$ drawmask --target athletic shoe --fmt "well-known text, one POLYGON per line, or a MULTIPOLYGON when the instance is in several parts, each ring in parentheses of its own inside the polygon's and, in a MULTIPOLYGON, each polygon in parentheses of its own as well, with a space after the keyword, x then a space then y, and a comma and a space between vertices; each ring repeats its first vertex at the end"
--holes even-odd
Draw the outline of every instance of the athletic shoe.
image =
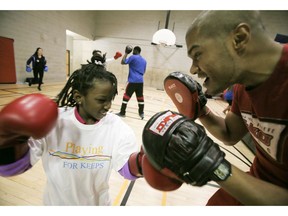
POLYGON ((121 117, 126 117, 126 115, 119 112, 120 113, 117 113, 115 114, 121 117))
POLYGON ((139 117, 141 118, 142 121, 144 118, 144 113, 140 114, 139 113, 139 117))

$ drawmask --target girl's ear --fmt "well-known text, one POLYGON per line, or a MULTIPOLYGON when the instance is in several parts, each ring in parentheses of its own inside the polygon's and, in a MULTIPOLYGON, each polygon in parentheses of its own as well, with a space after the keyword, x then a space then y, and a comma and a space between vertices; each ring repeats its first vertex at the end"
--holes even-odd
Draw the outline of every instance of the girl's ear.
POLYGON ((78 90, 74 90, 73 93, 73 97, 77 104, 81 104, 82 102, 82 96, 78 90))

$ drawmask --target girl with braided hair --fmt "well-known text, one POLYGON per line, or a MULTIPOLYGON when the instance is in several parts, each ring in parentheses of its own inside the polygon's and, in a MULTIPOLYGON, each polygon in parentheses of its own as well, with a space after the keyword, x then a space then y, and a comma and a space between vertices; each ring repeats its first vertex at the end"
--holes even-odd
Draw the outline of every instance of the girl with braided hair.
MULTIPOLYGON (((58 118, 55 127, 44 137, 40 139, 29 138, 28 142, 29 148, 29 152, 20 160, 6 166, 6 169, 0 169, 0 176, 7 175, 7 170, 9 170, 9 175, 13 176, 13 167, 21 167, 16 164, 26 167, 22 173, 33 166, 38 161, 42 159, 43 167, 47 177, 47 182, 44 195, 44 205, 111 205, 109 193, 109 180, 112 169, 119 172, 125 179, 134 180, 137 178, 138 171, 133 170, 131 163, 136 164, 135 157, 131 157, 138 152, 138 147, 135 135, 132 129, 118 116, 112 113, 108 112, 111 107, 112 102, 117 93, 117 79, 114 74, 106 70, 103 65, 91 63, 83 66, 72 74, 64 87, 54 100, 58 106, 58 118)), ((18 169, 14 175, 21 173, 18 169)))

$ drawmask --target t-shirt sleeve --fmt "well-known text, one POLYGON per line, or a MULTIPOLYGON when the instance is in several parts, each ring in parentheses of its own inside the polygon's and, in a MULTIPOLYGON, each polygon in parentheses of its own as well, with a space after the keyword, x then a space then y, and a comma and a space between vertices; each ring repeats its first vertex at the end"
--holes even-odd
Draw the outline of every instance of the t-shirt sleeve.
POLYGON ((130 64, 133 59, 133 55, 131 56, 127 58, 126 57, 125 64, 130 64))
POLYGON ((43 152, 43 148, 44 144, 43 145, 44 139, 44 138, 37 140, 32 139, 34 138, 30 138, 28 142, 30 149, 30 162, 32 166, 36 164, 36 162, 40 160, 42 156, 43 152))
POLYGON ((136 137, 133 130, 128 126, 126 125, 121 127, 125 129, 123 131, 122 129, 121 137, 119 138, 117 146, 114 149, 112 155, 113 160, 112 164, 113 168, 115 171, 119 171, 125 164, 129 159, 130 155, 135 152, 139 151, 140 147, 138 145, 136 141, 136 137))
POLYGON ((240 97, 239 94, 240 85, 236 84, 233 87, 233 96, 232 105, 230 111, 231 111, 235 114, 239 116, 241 116, 241 112, 240 112, 238 104, 239 98, 240 97))

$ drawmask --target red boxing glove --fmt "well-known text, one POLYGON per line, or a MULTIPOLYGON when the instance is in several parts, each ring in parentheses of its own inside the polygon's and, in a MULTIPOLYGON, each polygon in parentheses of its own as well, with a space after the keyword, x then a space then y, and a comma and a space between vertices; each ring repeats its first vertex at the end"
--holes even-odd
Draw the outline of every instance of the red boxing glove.
POLYGON ((142 163, 143 175, 148 184, 155 189, 162 191, 171 191, 176 190, 182 186, 183 182, 181 182, 175 174, 170 171, 171 170, 165 169, 161 170, 161 172, 157 170, 153 167, 145 154, 144 154, 142 159, 142 163))
POLYGON ((142 146, 140 152, 136 152, 131 154, 129 158, 129 167, 131 174, 132 174, 137 177, 143 177, 142 168, 142 160, 144 153, 142 146))
POLYGON ((115 60, 121 57, 122 55, 122 53, 118 51, 118 52, 115 53, 114 58, 115 60))
MULTIPOLYGON (((20 144, 27 145, 27 141, 30 136, 36 139, 40 139, 49 133, 55 125, 58 117, 58 111, 57 104, 51 99, 44 95, 38 93, 34 93, 20 97, 10 103, 3 108, 0 112, 0 150, 7 148, 12 148, 16 147, 20 144)), ((14 155, 19 155, 16 151, 14 155)))
POLYGON ((58 111, 57 104, 52 100, 44 95, 38 93, 36 94, 31 94, 20 97, 10 103, 3 108, 0 112, 0 165, 3 165, 13 163, 21 158, 27 152, 29 148, 27 142, 30 136, 36 139, 40 139, 49 133, 55 125, 58 117, 58 111))
POLYGON ((157 170, 152 166, 144 152, 142 145, 141 148, 140 152, 138 152, 132 153, 129 159, 129 168, 131 173, 135 176, 140 177, 144 177, 144 178, 149 185, 155 189, 162 191, 172 191, 177 189, 182 186, 182 182, 178 181, 178 177, 167 169, 159 171, 157 170))

